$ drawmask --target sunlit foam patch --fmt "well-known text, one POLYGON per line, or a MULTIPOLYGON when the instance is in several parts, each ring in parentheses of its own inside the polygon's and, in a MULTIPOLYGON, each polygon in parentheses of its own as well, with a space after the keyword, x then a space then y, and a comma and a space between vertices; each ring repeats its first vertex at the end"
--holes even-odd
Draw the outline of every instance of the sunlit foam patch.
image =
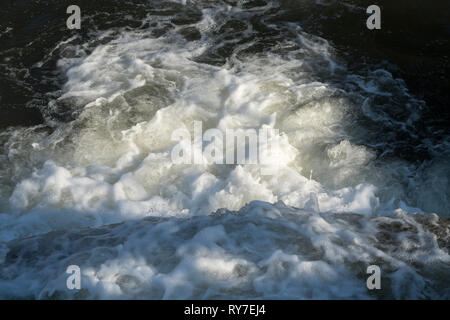
MULTIPOLYGON (((360 113, 371 118, 369 104, 362 105, 366 96, 397 97, 407 98, 403 85, 388 73, 378 70, 353 77, 347 75, 345 67, 335 60, 333 49, 326 40, 309 35, 297 27, 287 27, 292 37, 263 52, 242 54, 239 45, 224 65, 217 66, 196 61, 213 45, 216 28, 229 20, 216 8, 205 9, 202 20, 192 24, 202 36, 194 41, 188 41, 179 35, 175 26, 156 39, 146 30, 135 31, 123 30, 120 35, 98 45, 89 54, 77 58, 61 57, 58 65, 67 78, 59 99, 48 107, 63 105, 76 114, 76 119, 68 123, 52 122, 53 129, 43 133, 36 128, 15 131, 6 137, 5 152, 7 161, 2 164, 2 179, 10 184, 1 188, 1 207, 10 222, 0 227, 5 240, 77 226, 95 226, 153 216, 207 215, 221 208, 237 210, 252 200, 277 201, 316 212, 351 212, 363 214, 388 214, 399 207, 410 212, 434 211, 446 215, 448 204, 447 193, 438 190, 449 190, 444 178, 435 184, 432 172, 445 173, 445 164, 423 169, 418 177, 411 178, 417 168, 403 161, 378 161, 376 152, 361 139, 367 129, 357 121, 360 113), (279 131, 280 151, 275 159, 276 171, 269 175, 263 173, 261 164, 175 163, 170 155, 179 142, 171 139, 173 132, 181 128, 194 137, 194 124, 201 121, 204 130, 261 130, 268 127, 279 131), (429 201, 422 198, 416 186, 422 186, 423 194, 432 194, 429 201), (28 218, 36 223, 24 226, 28 218), (346 85, 337 87, 339 80, 346 85)), ((231 13, 242 20, 238 10, 231 13)))

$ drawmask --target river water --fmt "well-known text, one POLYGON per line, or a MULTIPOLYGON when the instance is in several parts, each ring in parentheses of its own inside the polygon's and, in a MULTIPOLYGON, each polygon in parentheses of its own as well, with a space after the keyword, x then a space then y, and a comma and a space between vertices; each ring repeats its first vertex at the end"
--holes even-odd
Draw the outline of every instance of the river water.
POLYGON ((222 298, 355 299, 448 299, 450 295, 450 213, 449 110, 449 1, 392 1, 381 4, 382 30, 366 29, 368 1, 295 0, 283 1, 78 1, 82 16, 81 30, 66 29, 68 1, 2 1, 0 8, 0 297, 45 299, 88 298, 213 299, 222 298), (267 127, 279 130, 281 152, 274 175, 262 175, 260 165, 174 164, 170 154, 176 144, 170 137, 180 127, 192 132, 194 121, 201 121, 204 129, 259 129, 267 127), (66 289, 66 268, 74 263, 82 269, 82 290, 66 289), (370 291, 366 286, 366 267, 377 264, 382 270, 382 289, 370 291))

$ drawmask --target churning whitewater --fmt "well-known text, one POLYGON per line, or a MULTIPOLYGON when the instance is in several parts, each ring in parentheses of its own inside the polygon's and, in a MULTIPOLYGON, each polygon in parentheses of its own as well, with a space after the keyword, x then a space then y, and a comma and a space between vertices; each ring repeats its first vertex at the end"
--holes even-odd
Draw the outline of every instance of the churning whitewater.
POLYGON ((45 65, 57 51, 57 74, 64 83, 58 91, 48 93, 52 101, 40 107, 46 123, 34 126, 7 128, 0 133, 3 148, 0 160, 0 298, 79 299, 87 298, 190 299, 244 298, 293 299, 450 298, 449 160, 438 145, 433 160, 424 166, 395 155, 397 136, 414 138, 426 103, 410 94, 405 83, 381 66, 366 65, 358 71, 350 70, 328 40, 305 32, 300 23, 274 22, 280 3, 272 2, 250 8, 218 2, 202 1, 191 3, 172 3, 138 21, 139 28, 120 27, 93 31, 96 40, 83 40, 76 34, 56 44, 38 66, 45 65), (170 154, 179 142, 172 139, 172 133, 180 128, 192 132, 196 120, 206 129, 276 129, 279 133, 279 155, 273 175, 261 175, 263 164, 175 164, 170 154), (366 267, 379 264, 383 272, 381 292, 366 289, 366 267), (66 267, 77 264, 82 270, 82 290, 71 291, 66 288, 66 267), (265 28, 268 40, 262 50, 258 45, 258 29, 265 28))

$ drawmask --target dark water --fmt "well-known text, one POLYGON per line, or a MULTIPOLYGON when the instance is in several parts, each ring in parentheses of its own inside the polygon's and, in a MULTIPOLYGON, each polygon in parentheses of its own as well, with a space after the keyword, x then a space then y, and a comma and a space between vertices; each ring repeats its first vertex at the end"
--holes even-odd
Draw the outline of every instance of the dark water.
POLYGON ((429 2, 417 0, 377 1, 382 13, 382 30, 366 29, 366 8, 374 2, 365 0, 195 1, 76 1, 82 12, 82 30, 68 30, 66 9, 73 1, 0 1, 0 288, 0 298, 250 298, 449 298, 450 134, 449 87, 450 21, 450 1, 440 0, 429 2), (256 127, 262 124, 265 105, 264 96, 277 113, 280 128, 286 131, 300 155, 284 167, 276 184, 237 167, 170 171, 172 163, 162 156, 167 147, 158 145, 170 135, 177 115, 205 117, 215 126, 229 118, 250 120, 252 101, 258 104, 256 127), (65 289, 65 267, 72 262, 95 272, 85 275, 88 287, 74 295, 65 289), (383 281, 386 291, 374 293, 365 290, 365 266, 381 263, 387 276, 383 281), (118 93, 118 98, 87 107, 98 95, 78 89, 86 81, 95 91, 106 87, 118 93), (134 79, 136 65, 153 70, 145 85, 131 89, 125 86, 134 79), (184 61, 184 49, 195 43, 206 49, 184 61), (249 109, 227 110, 223 101, 227 99, 237 105, 244 99, 249 109), (181 290, 171 286, 173 273, 181 280, 181 290), (297 89, 306 95, 297 101, 290 94, 297 89), (172 110, 174 100, 185 104, 186 108, 172 110), (202 28, 204 19, 214 20, 208 28, 202 28), (132 71, 122 70, 123 76, 114 68, 123 65, 132 71), (255 101, 238 92, 248 90, 255 101), (215 115, 214 106, 225 109, 215 115), (308 86, 320 88, 311 94, 308 86), (197 191, 213 181, 214 186, 197 191), (112 56, 99 54, 99 48, 112 56))

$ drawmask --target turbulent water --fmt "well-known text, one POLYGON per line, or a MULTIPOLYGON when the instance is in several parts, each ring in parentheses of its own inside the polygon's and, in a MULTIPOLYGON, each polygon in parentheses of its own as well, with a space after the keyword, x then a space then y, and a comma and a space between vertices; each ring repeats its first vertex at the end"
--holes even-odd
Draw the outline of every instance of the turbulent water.
MULTIPOLYGON (((365 28, 366 1, 135 1, 79 1, 83 19, 81 30, 67 30, 65 24, 67 3, 3 1, 0 34, 0 126, 0 298, 79 299, 88 298, 215 299, 219 298, 360 299, 450 299, 450 184, 448 94, 448 5, 436 1, 436 16, 421 10, 434 22, 411 27, 425 30, 408 46, 400 38, 409 32, 388 23, 378 32, 395 33, 411 53, 395 48, 390 37, 374 36, 365 28), (170 155, 177 142, 170 137, 180 127, 192 132, 194 121, 201 121, 204 129, 279 129, 281 151, 274 175, 261 175, 262 165, 174 164, 170 155), (367 266, 376 264, 382 269, 381 290, 367 290, 367 266), (82 290, 66 289, 67 266, 80 265, 82 290)), ((420 10, 412 0, 411 15, 420 10)), ((393 9, 386 4, 388 22, 393 9)))

